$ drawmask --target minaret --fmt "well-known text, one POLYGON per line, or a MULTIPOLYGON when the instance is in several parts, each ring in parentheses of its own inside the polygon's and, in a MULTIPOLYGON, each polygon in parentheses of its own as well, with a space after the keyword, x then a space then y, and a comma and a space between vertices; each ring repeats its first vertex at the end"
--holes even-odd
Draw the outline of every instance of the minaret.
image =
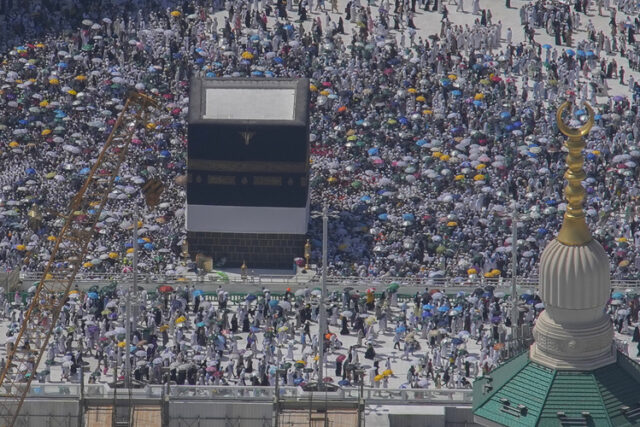
POLYGON ((589 116, 587 123, 579 129, 568 128, 563 121, 562 113, 570 104, 566 102, 558 109, 556 119, 560 131, 568 137, 565 146, 569 151, 566 162, 568 169, 564 176, 569 181, 565 189, 565 195, 568 205, 558 237, 548 244, 541 257, 539 272, 539 290, 546 309, 538 319, 533 332, 535 341, 530 350, 530 360, 553 369, 572 370, 591 370, 616 362, 616 357, 611 320, 604 310, 611 288, 608 257, 601 245, 593 239, 585 221, 583 206, 585 191, 581 184, 586 177, 583 167, 584 158, 581 151, 585 148, 584 138, 594 123, 594 111, 585 103, 589 116))
POLYGON ((518 354, 473 382, 473 413, 475 422, 488 427, 504 426, 513 427, 566 426, 640 426, 640 365, 614 347, 612 322, 604 311, 611 288, 608 257, 600 244, 593 239, 585 221, 583 206, 585 192, 581 184, 585 177, 582 152, 585 146, 583 139, 593 125, 594 111, 586 104, 589 116, 588 122, 579 129, 568 128, 562 120, 562 113, 570 104, 566 101, 557 111, 557 123, 561 132, 568 137, 565 145, 568 150, 565 195, 568 205, 558 237, 547 245, 542 254, 539 269, 539 288, 545 309, 538 319, 534 331, 535 342, 527 353, 518 354))

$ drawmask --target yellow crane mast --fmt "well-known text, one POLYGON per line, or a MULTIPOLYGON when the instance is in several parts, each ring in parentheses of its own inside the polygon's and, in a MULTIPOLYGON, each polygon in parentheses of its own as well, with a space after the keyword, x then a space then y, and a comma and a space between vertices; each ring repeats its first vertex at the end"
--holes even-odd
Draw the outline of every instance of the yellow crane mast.
POLYGON ((147 116, 150 107, 157 107, 156 102, 148 96, 137 92, 131 92, 104 146, 81 188, 71 201, 62 227, 57 236, 54 247, 32 300, 26 312, 17 337, 7 354, 6 363, 0 375, 0 427, 11 427, 15 424, 24 401, 53 331, 56 325, 76 275, 86 256, 89 242, 92 240, 96 226, 123 161, 128 151, 130 142, 139 126, 146 124, 147 116))

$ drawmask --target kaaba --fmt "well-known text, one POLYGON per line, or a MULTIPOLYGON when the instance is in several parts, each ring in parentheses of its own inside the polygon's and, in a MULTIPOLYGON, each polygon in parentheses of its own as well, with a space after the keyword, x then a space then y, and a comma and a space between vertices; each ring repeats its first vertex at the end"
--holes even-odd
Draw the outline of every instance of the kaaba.
POLYGON ((191 80, 188 126, 188 171, 186 225, 190 253, 211 256, 215 263, 225 262, 224 266, 239 267, 245 262, 251 268, 290 268, 293 264, 293 258, 303 255, 309 215, 309 81, 305 79, 201 79, 195 78, 191 80))

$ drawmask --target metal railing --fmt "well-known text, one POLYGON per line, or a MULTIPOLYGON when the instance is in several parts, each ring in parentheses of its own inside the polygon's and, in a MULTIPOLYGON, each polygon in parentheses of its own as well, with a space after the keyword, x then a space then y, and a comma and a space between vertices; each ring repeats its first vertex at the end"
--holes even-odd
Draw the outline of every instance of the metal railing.
MULTIPOLYGON (((358 400, 361 392, 364 400, 373 404, 380 402, 388 405, 425 404, 441 404, 445 403, 460 404, 470 404, 472 400, 472 389, 394 389, 386 388, 354 387, 342 388, 335 392, 305 392, 300 387, 279 387, 278 393, 280 401, 333 400, 358 400)), ((167 395, 170 400, 199 400, 274 401, 276 393, 275 387, 247 386, 183 386, 171 385, 167 395)), ((79 384, 71 384, 32 383, 27 398, 32 399, 54 399, 58 398, 79 399, 81 392, 79 384)), ((84 386, 83 398, 94 399, 113 399, 113 389, 105 384, 90 384, 84 386)), ((132 389, 130 394, 132 399, 159 399, 168 388, 164 385, 148 385, 140 389, 132 389)))
MULTIPOLYGON (((363 288, 376 287, 380 290, 392 283, 398 283, 403 289, 417 291, 427 288, 469 288, 489 286, 506 289, 511 287, 511 278, 502 277, 494 278, 479 277, 474 279, 455 277, 388 277, 327 276, 327 287, 341 287, 350 286, 358 289, 363 288)), ((204 277, 191 274, 181 277, 142 273, 137 276, 139 285, 157 286, 163 284, 172 284, 183 285, 188 283, 203 286, 211 284, 270 286, 278 285, 285 286, 320 286, 320 277, 314 273, 307 276, 265 275, 251 275, 244 279, 234 275, 225 280, 218 275, 210 274, 204 277)), ((132 273, 78 273, 76 280, 77 284, 94 285, 106 284, 111 282, 126 283, 132 280, 132 273)), ((631 288, 636 289, 640 288, 640 280, 611 279, 612 288, 621 289, 631 288)), ((534 276, 517 277, 518 286, 529 288, 534 288, 538 286, 538 277, 534 276)), ((20 275, 24 287, 41 280, 41 273, 27 272, 20 275)))

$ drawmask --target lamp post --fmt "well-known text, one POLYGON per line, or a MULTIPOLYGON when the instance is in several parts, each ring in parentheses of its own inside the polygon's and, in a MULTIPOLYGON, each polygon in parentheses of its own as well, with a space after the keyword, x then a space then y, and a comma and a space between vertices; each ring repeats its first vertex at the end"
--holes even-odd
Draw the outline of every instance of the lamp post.
POLYGON ((512 315, 511 313, 512 321, 512 338, 515 342, 516 348, 518 347, 519 331, 518 322, 519 324, 519 313, 517 303, 517 226, 517 202, 514 201, 514 208, 512 214, 512 291, 511 289, 512 297, 512 315))
POLYGON ((318 386, 318 390, 324 389, 324 341, 326 322, 326 312, 325 301, 327 294, 326 284, 328 251, 328 207, 326 203, 323 208, 322 216, 323 230, 322 265, 322 285, 321 296, 319 306, 319 343, 318 386))
POLYGON ((304 247, 305 269, 309 270, 310 264, 309 266, 309 262, 311 255, 311 246, 310 241, 308 238, 304 246, 304 247))

